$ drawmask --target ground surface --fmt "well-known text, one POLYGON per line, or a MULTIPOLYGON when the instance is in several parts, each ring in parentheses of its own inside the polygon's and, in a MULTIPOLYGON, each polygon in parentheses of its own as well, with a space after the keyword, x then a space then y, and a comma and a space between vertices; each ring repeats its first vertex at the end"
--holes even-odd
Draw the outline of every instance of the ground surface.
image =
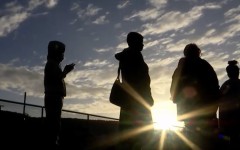
MULTIPOLYGON (((117 129, 118 125, 118 121, 112 121, 90 120, 90 121, 78 119, 71 119, 67 118, 62 120, 62 125, 61 144, 59 149, 66 150, 76 149, 83 150, 115 150, 117 145, 114 140, 118 135, 118 131, 117 129)), ((48 145, 44 145, 44 140, 46 136, 44 129, 44 119, 40 118, 34 118, 28 117, 24 119, 23 115, 15 113, 0 111, 0 127, 1 131, 0 136, 0 150, 17 149, 33 149, 31 150, 40 149, 49 149, 48 145)), ((187 132, 178 132, 181 134, 177 134, 172 131, 168 131, 164 136, 162 131, 156 131, 152 137, 145 139, 145 145, 149 145, 149 150, 151 149, 155 150, 159 149, 166 150, 176 150, 201 149, 205 150, 208 149, 222 149, 226 150, 228 147, 226 140, 219 139, 217 135, 208 136, 204 135, 194 132, 189 131, 187 132)))

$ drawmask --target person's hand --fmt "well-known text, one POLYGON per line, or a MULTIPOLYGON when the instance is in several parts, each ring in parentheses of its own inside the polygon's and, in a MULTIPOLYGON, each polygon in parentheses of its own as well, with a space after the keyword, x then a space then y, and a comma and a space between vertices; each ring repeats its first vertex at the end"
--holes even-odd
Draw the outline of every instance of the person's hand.
POLYGON ((64 71, 66 74, 70 72, 74 69, 75 64, 73 63, 71 64, 69 64, 65 66, 64 71))

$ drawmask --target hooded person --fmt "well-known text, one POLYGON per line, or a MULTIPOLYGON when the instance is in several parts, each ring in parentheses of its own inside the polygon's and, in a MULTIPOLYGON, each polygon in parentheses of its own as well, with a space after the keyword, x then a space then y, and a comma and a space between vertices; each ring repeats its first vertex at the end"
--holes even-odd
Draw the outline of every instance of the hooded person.
POLYGON ((217 105, 217 101, 220 95, 218 79, 216 73, 211 65, 205 60, 200 57, 201 51, 197 45, 193 43, 185 45, 184 52, 184 57, 181 58, 177 67, 173 74, 172 79, 171 89, 170 90, 172 97, 173 102, 177 104, 179 119, 185 121, 190 121, 192 125, 191 121, 195 120, 198 126, 198 121, 205 118, 209 121, 216 118, 217 105), (182 118, 183 115, 193 111, 210 108, 214 108, 207 114, 198 114, 189 118, 182 118))
MULTIPOLYGON (((190 43, 185 46, 183 53, 184 53, 184 57, 180 58, 178 65, 173 74, 172 79, 170 90, 173 102, 177 105, 177 115, 179 121, 183 121, 185 124, 186 131, 190 130, 193 134, 196 131, 201 131, 208 132, 211 136, 203 137, 198 141, 203 149, 210 149, 215 148, 215 144, 211 138, 216 134, 214 134, 218 127, 216 114, 218 107, 218 102, 220 95, 218 78, 216 73, 211 65, 205 60, 201 58, 201 51, 199 47, 194 43, 190 43)), ((199 134, 200 137, 203 134, 199 134)))
MULTIPOLYGON (((115 57, 119 62, 119 66, 121 71, 122 81, 128 88, 127 90, 132 97, 132 101, 126 102, 127 107, 121 107, 120 113, 119 126, 120 131, 123 132, 147 126, 152 124, 152 120, 151 109, 150 109, 154 102, 151 94, 149 70, 148 66, 145 62, 142 55, 141 51, 143 50, 143 36, 136 32, 130 32, 127 36, 127 42, 129 47, 124 49, 122 52, 116 54, 115 57)), ((142 147, 142 143, 141 139, 142 138, 139 134, 138 136, 132 138, 132 140, 128 140, 127 145, 137 147, 142 147)))
POLYGON ((47 136, 46 142, 49 147, 50 145, 52 149, 59 145, 59 138, 61 126, 61 113, 63 104, 63 100, 66 95, 66 90, 64 78, 66 77, 66 75, 74 69, 74 64, 70 64, 65 66, 64 70, 61 69, 61 64, 60 64, 63 60, 64 58, 65 46, 66 45, 59 41, 50 41, 48 45, 48 50, 47 61, 44 70, 44 92, 45 94, 44 101, 46 116, 46 128, 47 128, 46 132, 47 136))

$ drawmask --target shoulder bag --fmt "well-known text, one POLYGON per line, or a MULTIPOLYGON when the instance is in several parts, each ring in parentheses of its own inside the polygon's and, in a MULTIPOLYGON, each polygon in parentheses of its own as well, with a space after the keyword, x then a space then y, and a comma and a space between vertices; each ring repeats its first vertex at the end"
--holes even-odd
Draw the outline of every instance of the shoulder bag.
POLYGON ((119 65, 118 72, 118 73, 117 77, 114 82, 110 93, 110 98, 109 96, 110 103, 111 103, 117 106, 122 107, 126 107, 128 106, 130 101, 129 101, 131 98, 130 94, 129 94, 127 89, 126 91, 126 87, 123 82, 120 81, 120 74, 121 70, 119 65))

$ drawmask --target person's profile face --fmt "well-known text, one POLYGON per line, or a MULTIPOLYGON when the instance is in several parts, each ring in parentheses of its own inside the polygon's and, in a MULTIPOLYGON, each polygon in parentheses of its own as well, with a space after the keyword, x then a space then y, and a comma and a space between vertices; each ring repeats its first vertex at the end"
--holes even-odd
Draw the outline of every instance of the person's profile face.
POLYGON ((64 54, 63 52, 60 56, 61 61, 64 60, 64 54))
POLYGON ((143 42, 143 38, 139 44, 139 50, 142 51, 144 46, 143 42))
POLYGON ((64 60, 64 53, 62 53, 58 55, 57 58, 58 61, 61 62, 64 60))
POLYGON ((144 46, 143 41, 143 39, 142 39, 138 41, 136 45, 138 50, 141 51, 142 51, 144 46))
POLYGON ((143 41, 143 39, 140 39, 136 41, 131 44, 131 48, 132 47, 137 51, 142 51, 144 46, 143 41))

